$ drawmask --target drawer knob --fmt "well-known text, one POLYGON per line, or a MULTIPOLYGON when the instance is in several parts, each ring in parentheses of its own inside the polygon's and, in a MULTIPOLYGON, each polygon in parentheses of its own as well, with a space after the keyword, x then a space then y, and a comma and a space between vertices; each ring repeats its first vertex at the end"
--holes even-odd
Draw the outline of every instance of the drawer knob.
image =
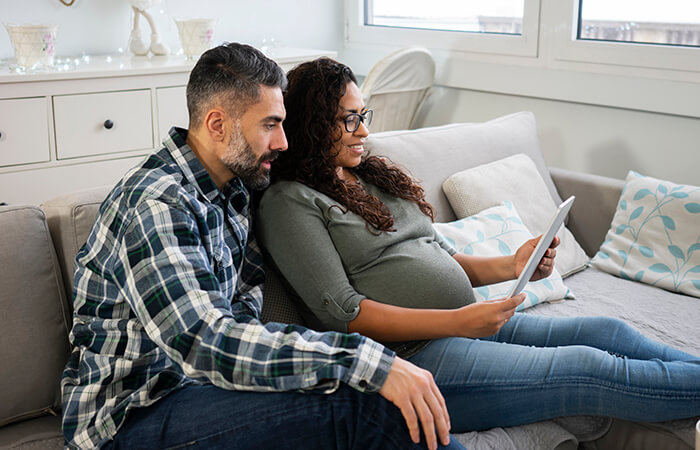
POLYGON ((112 129, 114 125, 114 122, 111 120, 107 119, 104 123, 104 127, 107 129, 112 129))

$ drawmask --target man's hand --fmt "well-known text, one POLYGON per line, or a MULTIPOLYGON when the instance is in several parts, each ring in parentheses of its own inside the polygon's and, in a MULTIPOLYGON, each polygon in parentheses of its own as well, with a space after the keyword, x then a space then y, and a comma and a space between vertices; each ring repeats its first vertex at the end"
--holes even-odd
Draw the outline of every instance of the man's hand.
POLYGON ((407 424, 412 441, 419 444, 420 438, 419 420, 422 426, 427 445, 431 449, 437 449, 437 436, 443 445, 449 445, 450 439, 449 433, 450 427, 449 417, 443 396, 435 383, 431 373, 403 359, 396 357, 386 380, 379 393, 399 408, 407 424))
MULTIPOLYGON (((559 238, 556 236, 546 251, 533 275, 529 281, 536 281, 548 277, 552 272, 554 268, 554 261, 557 253, 556 248, 560 242, 559 238)), ((514 260, 516 279, 524 268, 529 258, 542 236, 528 240, 516 251, 514 260)))

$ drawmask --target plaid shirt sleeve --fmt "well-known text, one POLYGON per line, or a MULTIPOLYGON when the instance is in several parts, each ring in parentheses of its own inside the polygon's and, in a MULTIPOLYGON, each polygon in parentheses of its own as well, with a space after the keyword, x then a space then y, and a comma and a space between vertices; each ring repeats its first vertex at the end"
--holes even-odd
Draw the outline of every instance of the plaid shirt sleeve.
POLYGON ((245 250, 243 262, 240 272, 237 289, 234 295, 234 302, 239 301, 244 303, 253 310, 255 317, 261 317, 263 294, 263 285, 265 280, 265 276, 261 251, 258 245, 253 232, 251 231, 248 236, 248 240, 245 250))
POLYGON ((173 206, 157 200, 145 200, 138 207, 125 227, 113 267, 114 280, 149 338, 191 378, 229 389, 283 391, 318 387, 322 381, 334 380, 334 385, 341 381, 360 390, 377 391, 383 384, 393 361, 393 353, 379 344, 357 334, 317 333, 299 326, 270 323, 264 326, 255 316, 234 307, 237 300, 223 297, 222 280, 233 279, 241 296, 261 296, 260 284, 262 271, 250 266, 247 262, 258 247, 250 246, 246 253, 239 281, 236 273, 221 273, 233 270, 234 266, 211 258, 202 237, 208 234, 207 225, 181 206, 173 206))

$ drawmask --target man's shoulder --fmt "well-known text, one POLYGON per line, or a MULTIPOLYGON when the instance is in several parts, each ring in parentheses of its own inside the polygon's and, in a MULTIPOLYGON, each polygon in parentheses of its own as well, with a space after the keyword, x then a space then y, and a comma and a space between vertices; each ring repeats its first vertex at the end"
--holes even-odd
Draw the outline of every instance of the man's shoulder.
POLYGON ((126 206, 133 208, 144 201, 153 200, 168 203, 179 203, 183 197, 191 195, 195 189, 187 183, 186 178, 177 164, 172 161, 165 160, 160 153, 155 153, 147 158, 143 163, 126 174, 118 184, 119 196, 126 201, 126 206))

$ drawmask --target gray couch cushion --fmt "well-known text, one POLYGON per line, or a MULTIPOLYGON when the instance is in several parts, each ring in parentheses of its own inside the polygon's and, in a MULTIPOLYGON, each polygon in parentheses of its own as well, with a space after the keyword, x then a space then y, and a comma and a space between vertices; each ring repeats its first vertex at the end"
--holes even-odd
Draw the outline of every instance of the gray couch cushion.
POLYGON ((527 112, 520 112, 482 123, 455 124, 409 131, 395 131, 379 133, 369 136, 366 146, 373 154, 386 157, 403 168, 410 168, 409 172, 420 181, 426 191, 426 198, 436 209, 436 222, 449 222, 456 218, 442 190, 442 184, 446 178, 457 172, 523 152, 532 159, 546 186, 556 204, 561 203, 561 198, 557 192, 540 150, 534 114, 527 112))
POLYGON ((68 312, 57 260, 43 211, 33 206, 18 206, 14 207, 0 207, 0 281, 0 328, 2 332, 2 343, 0 353, 3 369, 0 373, 0 426, 27 418, 44 414, 51 408, 58 409, 60 405, 59 380, 69 353, 68 332, 68 312))
POLYGON ((105 199, 111 188, 109 185, 86 190, 79 191, 52 199, 42 204, 41 208, 45 211, 53 240, 59 260, 68 302, 72 312, 72 289, 73 283, 74 261, 78 251, 86 241, 93 224, 101 203, 105 199))
POLYGON ((616 317, 623 320, 649 337, 658 341, 694 355, 700 356, 700 309, 697 298, 681 294, 674 293, 641 283, 618 278, 594 268, 590 267, 566 279, 566 284, 576 295, 576 300, 552 304, 537 305, 524 311, 524 313, 552 316, 572 317, 577 316, 601 316, 616 317))
POLYGON ((10 425, 0 428, 0 449, 19 448, 23 450, 33 450, 64 449, 64 439, 61 430, 61 417, 48 415, 42 417, 10 425))

